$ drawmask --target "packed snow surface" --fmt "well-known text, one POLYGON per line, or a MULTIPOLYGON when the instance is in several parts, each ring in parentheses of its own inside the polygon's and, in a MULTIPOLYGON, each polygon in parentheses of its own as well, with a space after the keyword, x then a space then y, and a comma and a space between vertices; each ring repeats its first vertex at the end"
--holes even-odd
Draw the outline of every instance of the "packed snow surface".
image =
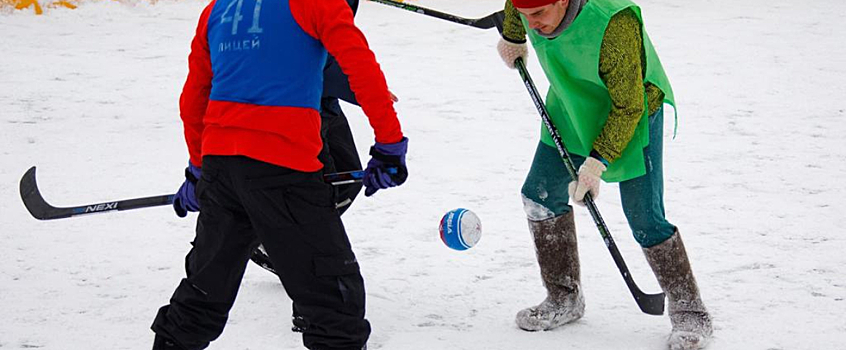
MULTIPOLYGON (((846 349, 846 254, 844 200, 846 196, 846 101, 846 32, 846 1, 728 0, 696 1, 642 0, 645 23, 676 91, 679 129, 674 139, 672 117, 665 118, 665 188, 667 216, 682 232, 705 303, 713 313, 716 330, 711 349, 846 349)), ((70 206, 175 192, 182 180, 187 159, 177 101, 186 75, 189 44, 204 1, 163 1, 155 3, 83 2, 77 10, 49 9, 40 17, 25 11, 0 14, 0 259, 0 349, 149 349, 153 335, 149 327, 158 307, 166 303, 183 273, 183 258, 190 246, 196 214, 182 220, 165 207, 50 221, 33 220, 20 201, 17 181, 30 166, 37 165, 39 186, 51 205, 70 206)), ((527 333, 514 326, 516 311, 542 301, 544 294, 519 192, 539 136, 540 119, 516 72, 505 68, 495 51, 496 34, 363 0, 357 19, 400 101, 395 104, 410 142, 408 184, 357 200, 343 218, 366 278, 372 349, 517 349, 662 349, 670 328, 669 319, 639 313, 587 211, 576 207, 587 314, 578 322, 549 332, 527 333), (438 223, 444 212, 459 207, 471 209, 480 217, 485 231, 477 246, 459 253, 444 246, 438 236, 438 223)), ((300 335, 290 332, 291 303, 276 277, 251 263, 226 330, 210 349, 301 349, 300 335)), ((604 184, 598 205, 640 288, 647 292, 659 292, 658 286, 626 224, 615 185, 604 184)), ((419 0, 416 4, 473 19, 501 9, 501 0, 419 0)), ((373 142, 372 131, 359 108, 345 104, 362 156, 373 142)), ((548 85, 532 54, 529 68, 542 91, 548 85)))

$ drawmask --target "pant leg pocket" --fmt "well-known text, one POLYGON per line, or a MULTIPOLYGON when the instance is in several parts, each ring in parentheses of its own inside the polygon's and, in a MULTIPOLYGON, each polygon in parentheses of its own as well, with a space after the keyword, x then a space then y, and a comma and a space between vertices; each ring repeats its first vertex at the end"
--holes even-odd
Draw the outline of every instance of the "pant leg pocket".
POLYGON ((335 213, 334 198, 334 192, 330 185, 323 183, 319 178, 319 173, 295 173, 250 179, 246 182, 251 204, 264 218, 271 226, 284 227, 294 225, 302 225, 320 221, 335 213))
POLYGON ((320 221, 334 220, 337 215, 335 203, 336 195, 334 189, 331 185, 324 183, 321 179, 317 181, 314 180, 301 182, 286 188, 286 194, 284 199, 290 211, 295 223, 302 225, 314 223, 320 221))
POLYGON ((341 255, 318 257, 314 257, 314 273, 319 278, 335 278, 336 288, 347 311, 353 314, 363 313, 364 307, 364 286, 363 279, 360 274, 360 267, 354 255, 351 253, 341 255))

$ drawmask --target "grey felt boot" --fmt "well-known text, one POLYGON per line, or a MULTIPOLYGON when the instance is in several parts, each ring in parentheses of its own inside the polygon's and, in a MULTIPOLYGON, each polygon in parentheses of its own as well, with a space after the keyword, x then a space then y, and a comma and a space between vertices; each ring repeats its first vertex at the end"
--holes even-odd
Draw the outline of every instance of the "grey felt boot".
POLYGON ((712 320, 700 297, 699 290, 691 269, 684 245, 678 231, 665 241, 655 246, 643 249, 649 263, 668 299, 668 310, 672 326, 672 331, 668 341, 669 348, 673 350, 691 350, 705 348, 713 332, 712 320))
POLYGON ((584 301, 580 284, 580 269, 574 220, 572 211, 564 215, 541 221, 535 221, 529 220, 529 227, 534 239, 538 262, 540 267, 542 279, 547 290, 547 298, 538 305, 519 311, 516 317, 516 323, 522 329, 529 331, 548 330, 576 320, 582 317, 584 313, 584 301))

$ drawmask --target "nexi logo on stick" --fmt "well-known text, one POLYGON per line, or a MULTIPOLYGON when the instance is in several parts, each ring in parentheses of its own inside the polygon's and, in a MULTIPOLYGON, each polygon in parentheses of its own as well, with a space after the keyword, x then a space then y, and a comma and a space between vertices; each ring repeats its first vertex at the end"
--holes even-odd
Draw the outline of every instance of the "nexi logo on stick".
POLYGON ((117 208, 118 202, 113 202, 109 203, 103 203, 86 207, 84 212, 87 213, 103 211, 112 210, 116 210, 117 208))

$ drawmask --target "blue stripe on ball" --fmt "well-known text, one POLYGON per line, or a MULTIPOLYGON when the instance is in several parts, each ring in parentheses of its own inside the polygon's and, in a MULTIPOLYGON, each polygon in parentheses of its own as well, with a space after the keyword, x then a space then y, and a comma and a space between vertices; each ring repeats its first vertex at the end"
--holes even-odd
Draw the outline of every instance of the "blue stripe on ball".
POLYGON ((442 231, 442 238, 449 247, 458 250, 465 250, 471 247, 465 242, 462 236, 463 234, 461 222, 464 215, 468 210, 463 208, 459 208, 452 210, 445 215, 444 220, 446 224, 442 231))

